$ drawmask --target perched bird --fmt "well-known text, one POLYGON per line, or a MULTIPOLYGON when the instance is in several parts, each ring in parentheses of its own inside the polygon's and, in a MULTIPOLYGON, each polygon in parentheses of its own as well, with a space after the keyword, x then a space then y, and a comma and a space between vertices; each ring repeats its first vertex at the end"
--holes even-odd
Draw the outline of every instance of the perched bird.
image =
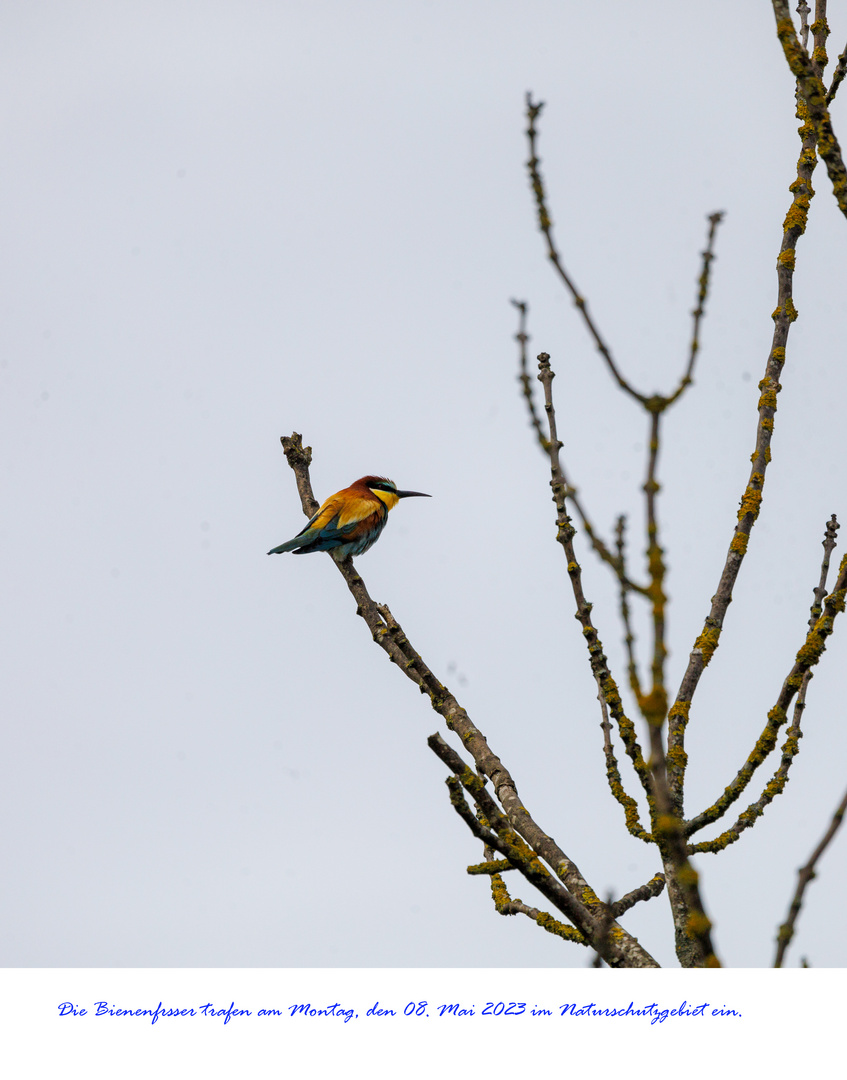
POLYGON ((396 506, 400 499, 413 496, 431 497, 425 493, 398 490, 392 481, 382 477, 365 476, 346 488, 329 497, 296 537, 270 550, 268 554, 291 552, 298 554, 320 551, 337 551, 340 558, 360 555, 369 549, 379 537, 387 522, 388 512, 396 506))

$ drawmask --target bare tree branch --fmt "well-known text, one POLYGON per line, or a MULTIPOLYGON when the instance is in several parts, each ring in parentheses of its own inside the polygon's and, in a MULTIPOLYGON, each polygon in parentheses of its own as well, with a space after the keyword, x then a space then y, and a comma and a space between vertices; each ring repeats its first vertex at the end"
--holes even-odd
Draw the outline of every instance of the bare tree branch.
POLYGON ((547 207, 543 180, 539 169, 540 161, 537 155, 535 121, 543 109, 544 102, 533 103, 530 93, 526 97, 528 124, 527 134, 529 141, 530 157, 527 163, 538 212, 539 227, 546 240, 548 257, 570 294, 588 330, 614 379, 622 390, 643 404, 647 403, 648 397, 634 389, 622 375, 588 311, 587 303, 564 268, 552 235, 553 222, 547 207))
POLYGON ((598 700, 600 704, 602 720, 600 725, 603 732, 607 780, 613 796, 624 809, 626 825, 631 835, 645 842, 652 842, 653 838, 644 828, 640 820, 637 801, 626 792, 620 774, 611 739, 612 727, 605 698, 602 691, 598 691, 598 700))
POLYGON ((718 227, 725 215, 723 211, 711 213, 708 219, 710 223, 706 247, 702 254, 703 263, 698 283, 699 287, 696 308, 692 311, 693 323, 688 365, 678 386, 666 400, 666 407, 672 405, 692 382, 694 368, 699 349, 700 322, 705 313, 705 304, 708 297, 711 264, 714 259, 714 243, 718 227))
POLYGON ((610 912, 617 919, 637 903, 651 899, 660 895, 665 887, 666 880, 664 874, 658 872, 650 881, 625 895, 610 905, 610 912))
POLYGON ((601 641, 591 618, 591 604, 586 600, 582 586, 581 571, 573 546, 575 531, 567 511, 565 502, 567 487, 559 460, 559 452, 562 446, 558 438, 554 405, 552 399, 552 381, 556 374, 551 370, 549 354, 541 353, 538 358, 541 379, 545 393, 545 409, 548 417, 551 475, 551 486, 557 511, 557 540, 561 545, 567 560, 567 571, 577 605, 576 616, 582 627, 589 653, 591 668, 601 696, 617 725, 622 740, 651 806, 653 797, 650 771, 645 761, 631 720, 626 716, 617 685, 608 668, 601 641))
POLYGON ((839 86, 847 73, 847 45, 844 50, 839 56, 838 61, 834 70, 829 90, 826 95, 826 104, 830 105, 836 94, 839 86))
POLYGON ((587 946, 588 942, 578 930, 561 922, 549 914, 524 903, 519 899, 512 899, 502 878, 499 873, 491 877, 491 891, 496 911, 503 916, 522 914, 534 921, 539 927, 563 940, 587 946))
POLYGON ((537 854, 549 862, 549 858, 533 845, 531 850, 496 805, 484 786, 484 782, 437 733, 427 740, 430 747, 453 772, 461 784, 477 803, 486 822, 498 835, 494 838, 466 807, 462 812, 455 796, 456 782, 448 780, 451 791, 451 800, 474 834, 491 848, 508 858, 535 887, 574 923, 583 938, 601 953, 610 966, 658 966, 633 938, 615 924, 614 935, 601 933, 607 910, 587 884, 579 901, 551 875, 538 859, 537 854))
POLYGON ((812 10, 804 0, 800 0, 796 9, 800 16, 801 24, 801 30, 800 34, 803 49, 807 49, 808 44, 809 30, 808 16, 812 10))
POLYGON ((529 370, 527 345, 530 339, 526 329, 528 310, 528 304, 524 301, 518 301, 512 298, 511 302, 519 312, 519 326, 514 338, 519 344, 519 354, 520 372, 518 379, 522 386, 522 392, 526 402, 531 424, 535 431, 537 439, 542 450, 548 453, 548 443, 542 427, 541 420, 536 410, 533 389, 533 382, 529 370))
MULTIPOLYGON (((805 644, 798 652, 792 669, 785 681, 775 704, 768 714, 768 722, 744 765, 715 802, 691 820, 685 828, 688 836, 719 819, 742 794, 754 773, 774 748, 779 728, 787 721, 787 709, 802 686, 806 675, 819 661, 825 649, 826 640, 833 631, 836 615, 844 610, 847 587, 847 554, 841 563, 833 592, 825 600, 822 614, 807 635, 805 644)), ((733 834, 751 826, 762 811, 755 802, 741 815, 733 828, 715 840, 698 845, 696 850, 715 851, 729 843, 733 834)), ((767 788, 763 794, 764 805, 783 789, 781 787, 770 794, 767 788)))
MULTIPOLYGON (((544 433, 540 418, 536 409, 528 367, 527 344, 529 337, 526 331, 526 320, 529 306, 524 302, 512 300, 512 304, 519 310, 519 329, 515 336, 520 345, 520 372, 518 379, 522 386, 522 392, 526 401, 531 424, 535 430, 538 443, 545 455, 549 455, 549 441, 544 433)), ((598 534, 587 514, 579 497, 578 489, 566 480, 567 496, 577 511, 584 531, 588 538, 594 551, 615 573, 621 583, 629 590, 647 596, 647 587, 636 583, 627 577, 621 565, 598 534)))
MULTIPOLYGON (((783 224, 783 236, 777 264, 778 304, 773 314, 774 331, 764 377, 759 384, 760 393, 755 445, 749 479, 741 501, 736 524, 719 582, 702 630, 695 642, 674 703, 669 712, 668 745, 667 749, 669 781, 674 810, 681 817, 683 813, 683 793, 687 756, 685 749, 685 732, 690 716, 691 704, 702 674, 718 647, 727 610, 732 600, 732 592, 748 547, 749 538, 760 511, 767 468, 771 459, 771 447, 778 394, 781 388, 779 378, 785 362, 787 341, 791 324, 798 316, 793 300, 793 283, 796 244, 806 228, 809 206, 814 193, 810 179, 816 164, 814 127, 805 123, 800 129, 802 144, 796 178, 790 187, 794 197, 783 224)), ((805 111, 798 104, 798 116, 805 111)))
MULTIPOLYGON (((826 50, 826 42, 830 32, 826 16, 827 0, 816 0, 815 7, 815 19, 811 28, 814 35, 814 46, 811 58, 812 67, 817 77, 822 80, 828 61, 826 50)), ((805 40, 802 47, 806 48, 805 40)))
POLYGON ((614 719, 646 794, 652 823, 652 836, 659 848, 669 879, 669 890, 675 923, 678 955, 690 966, 720 966, 711 939, 711 924, 705 912, 698 888, 698 874, 690 863, 681 820, 673 811, 666 778, 664 750, 661 738, 660 724, 650 724, 651 758, 649 765, 645 762, 631 721, 625 714, 616 683, 609 670, 599 637, 591 619, 591 605, 586 601, 581 582, 581 569, 576 559, 573 544, 575 530, 567 513, 565 501, 566 487, 559 463, 559 451, 562 445, 558 438, 552 391, 553 373, 548 353, 540 353, 538 359, 541 379, 545 392, 545 408, 548 418, 553 497, 557 510, 557 540, 562 546, 567 559, 567 569, 577 606, 576 617, 583 627, 592 670, 602 700, 614 719))
POLYGON ((826 91, 812 61, 798 39, 789 11, 787 0, 771 0, 777 24, 777 35, 782 45, 787 62, 798 83, 799 91, 806 108, 808 121, 814 129, 818 150, 825 163, 837 203, 843 214, 847 217, 847 175, 840 147, 833 131, 827 105, 826 91))
MULTIPOLYGON (((785 922, 780 926, 777 937, 777 949, 773 966, 778 968, 782 966, 786 950, 794 935, 796 922, 801 909, 806 888, 816 875, 815 870, 817 864, 836 834, 847 811, 847 794, 846 792, 823 837, 806 864, 798 872, 798 884, 785 922)), ((804 959, 803 966, 807 966, 804 959)))

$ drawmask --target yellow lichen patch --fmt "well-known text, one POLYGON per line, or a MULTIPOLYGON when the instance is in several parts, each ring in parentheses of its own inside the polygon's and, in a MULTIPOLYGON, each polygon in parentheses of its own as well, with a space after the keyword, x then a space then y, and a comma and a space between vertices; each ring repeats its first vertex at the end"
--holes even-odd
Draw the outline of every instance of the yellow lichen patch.
POLYGON ((736 532, 730 544, 730 550, 735 553, 741 556, 746 554, 749 541, 749 535, 742 532, 736 532))
MULTIPOLYGON (((783 224, 784 231, 788 231, 795 230, 801 234, 805 232, 808 210, 807 206, 803 206, 798 197, 789 209, 785 217, 783 224)), ((778 317, 781 312, 778 307, 774 313, 774 317, 778 317)))
POLYGON ((604 907, 604 906, 594 891, 587 885, 582 889, 581 896, 582 902, 589 908, 604 907))
MULTIPOLYGON (((762 496, 761 490, 749 486, 741 500, 740 507, 738 514, 738 521, 742 522, 746 515, 752 514, 754 520, 758 517, 762 496)), ((759 476, 762 474, 754 474, 759 476)))
POLYGON ((560 922, 547 913, 539 912, 535 920, 538 926, 550 933, 572 942, 587 945, 588 943, 580 931, 573 927, 568 926, 560 922))
POLYGON ((711 922, 705 914, 701 912, 690 912, 687 922, 687 931, 693 936, 701 936, 707 933, 711 927, 711 922))
POLYGON ((503 880, 500 874, 494 874, 491 878, 491 892, 495 907, 498 913, 505 914, 510 913, 505 910, 510 903, 510 897, 503 880))
POLYGON ((757 409, 767 408, 771 408, 775 410, 777 406, 777 393, 781 388, 777 382, 771 378, 765 378, 759 385, 762 392, 757 405, 757 409))
POLYGON ((699 650, 702 654, 704 668, 708 665, 718 645, 720 634, 720 628, 713 626, 706 626, 695 642, 694 651, 699 650))
MULTIPOLYGON (((778 257, 778 263, 781 265, 793 270, 795 266, 795 248, 789 248, 782 252, 778 257)), ((784 356, 784 350, 782 350, 783 354, 784 356)))
POLYGON ((812 630, 808 635, 805 643, 798 652, 796 656, 796 662, 806 668, 810 667, 817 663, 824 648, 824 639, 816 630, 812 630))

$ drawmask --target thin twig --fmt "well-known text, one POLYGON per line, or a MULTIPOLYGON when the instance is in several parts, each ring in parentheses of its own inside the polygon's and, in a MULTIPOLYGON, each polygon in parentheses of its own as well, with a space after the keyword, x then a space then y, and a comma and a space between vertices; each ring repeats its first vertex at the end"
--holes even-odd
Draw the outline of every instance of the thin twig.
POLYGON ((539 909, 525 904, 519 899, 512 899, 505 884, 499 874, 494 874, 491 879, 491 891, 496 911, 503 916, 522 914, 526 915, 541 928, 563 940, 587 946, 588 942, 576 929, 565 924, 539 909))
POLYGON ((666 408, 674 403, 693 381, 693 372, 700 346, 699 340, 701 319, 705 313, 705 307, 709 289, 711 264, 714 259, 714 245, 717 229, 726 214, 722 211, 712 213, 708 218, 709 224, 706 247, 702 254, 703 263, 698 283, 697 305, 691 314, 693 318, 692 335, 689 350, 689 360, 686 370, 677 387, 666 400, 666 408))
POLYGON ((698 307, 694 313, 695 320, 694 333, 688 367, 680 383, 670 396, 644 394, 635 389, 624 377, 588 311, 587 301, 579 292, 573 280, 565 269, 553 236, 553 224, 548 205, 537 149, 538 133, 534 123, 544 108, 544 102, 533 102, 531 94, 527 92, 526 99, 528 126, 527 132, 530 155, 527 165, 537 208, 539 228, 545 238, 548 257, 573 300, 588 331, 614 379, 623 390, 650 412, 662 411, 677 400, 692 380, 691 376, 698 348, 699 321, 703 313, 708 288, 709 264, 713 257, 712 248, 716 228, 723 216, 722 212, 711 215, 709 237, 704 255, 704 268, 701 274, 698 307))
POLYGON ((603 734, 607 781, 614 797, 624 809, 626 826, 631 835, 645 842, 652 842, 652 836, 644 828, 640 820, 637 801, 625 791, 620 773, 611 738, 612 728, 605 699, 601 691, 597 693, 602 715, 601 727, 603 734))
POLYGON ((811 11, 811 9, 805 0, 800 0, 796 9, 800 16, 801 24, 801 40, 803 48, 807 50, 809 31, 808 16, 811 11))
POLYGON ((661 731, 667 712, 667 694, 664 681, 664 666, 667 654, 665 642, 665 605, 667 597, 664 591, 665 566, 663 549, 660 545, 656 501, 660 488, 657 478, 658 455, 660 447, 660 411, 651 414, 647 475, 643 488, 646 503, 647 557, 650 580, 648 592, 651 603, 653 627, 653 655, 651 667, 652 684, 649 694, 639 699, 639 706, 649 728, 651 744, 651 767, 665 774, 665 755, 661 731))
POLYGON ((626 582, 626 560, 625 539, 626 515, 620 515, 617 520, 615 533, 616 539, 617 560, 622 572, 619 578, 619 600, 621 620, 624 630, 624 643, 628 660, 628 670, 630 686, 637 702, 641 700, 642 693, 635 653, 635 638, 631 623, 628 596, 629 589, 626 582))
POLYGON ((812 629, 822 614, 822 605, 827 593, 826 587, 831 556, 832 552, 837 545, 837 532, 840 526, 834 513, 826 526, 824 539, 822 543, 824 554, 818 586, 814 590, 814 597, 810 611, 809 627, 812 629))
POLYGON ((844 50, 840 55, 833 73, 831 83, 826 95, 826 103, 829 107, 837 92, 838 88, 847 73, 847 45, 844 50))
POLYGON ((587 303, 564 268, 553 238, 552 229, 553 223, 547 206, 543 180, 540 172, 536 146, 537 134, 535 123, 544 106, 543 102, 533 103, 531 93, 526 94, 528 124, 527 134, 529 142, 530 155, 527 165, 537 206, 539 227, 546 240, 548 257, 572 297, 589 333, 593 339, 610 372, 622 390, 643 404, 647 402, 648 397, 634 389, 622 375, 588 311, 587 303))
POLYGON ((813 672, 808 670, 804 676, 794 704, 792 723, 786 731, 786 738, 781 749, 780 764, 771 779, 764 787, 759 799, 749 805, 730 828, 713 840, 700 842, 689 846, 689 854, 706 853, 717 853, 740 839, 743 832, 754 825, 764 813, 765 809, 777 796, 783 792, 789 778, 789 771, 799 751, 799 740, 803 737, 801 722, 806 703, 806 694, 813 672))
POLYGON ((798 884, 786 920, 779 929, 777 937, 777 949, 773 967, 781 967, 785 953, 794 935, 796 922, 800 912, 806 888, 816 875, 815 866, 833 839, 840 826, 847 811, 847 794, 846 792, 834 815, 826 832, 807 863, 798 872, 798 884))
POLYGON ((480 875, 489 875, 502 873, 518 869, 506 859, 496 859, 492 858, 480 864, 472 864, 466 868, 466 872, 471 876, 480 875))
POLYGON ((519 352, 520 372, 518 379, 522 386, 522 392, 526 402, 531 424, 535 431, 537 439, 543 451, 548 452, 548 442, 543 430, 541 420, 536 410, 533 392, 533 381, 529 372, 527 343, 531 339, 526 329, 528 305, 525 301, 518 301, 512 298, 511 303, 519 310, 519 326, 514 338, 519 344, 519 352))
POLYGON ((588 649, 592 671, 601 696, 618 727, 622 740, 651 806, 653 797, 650 773, 637 739, 632 721, 626 716, 616 682, 610 672, 599 636, 591 618, 591 606, 586 599, 582 585, 581 568, 576 558, 573 542, 575 531, 566 508, 567 485, 561 469, 559 454, 562 445, 558 439, 555 412, 552 397, 552 381, 555 375, 550 366, 550 355, 542 352, 538 357, 540 373, 538 377, 544 387, 550 446, 551 487, 557 511, 557 541, 561 544, 567 560, 567 570, 576 602, 576 618, 581 624, 588 649))

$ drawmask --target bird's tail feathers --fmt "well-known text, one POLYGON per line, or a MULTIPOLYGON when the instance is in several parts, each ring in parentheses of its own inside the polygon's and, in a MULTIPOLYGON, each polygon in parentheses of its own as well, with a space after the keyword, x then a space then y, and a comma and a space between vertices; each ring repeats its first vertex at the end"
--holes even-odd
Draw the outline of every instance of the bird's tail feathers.
POLYGON ((267 554, 273 554, 289 552, 301 546, 303 541, 301 537, 296 537, 270 550, 267 554))

